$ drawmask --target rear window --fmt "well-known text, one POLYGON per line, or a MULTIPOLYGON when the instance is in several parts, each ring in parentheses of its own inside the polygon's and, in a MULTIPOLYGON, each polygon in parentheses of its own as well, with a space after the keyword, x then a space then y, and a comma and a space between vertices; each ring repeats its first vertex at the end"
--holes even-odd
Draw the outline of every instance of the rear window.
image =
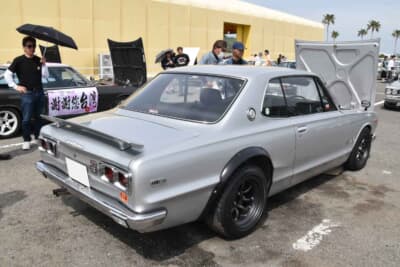
POLYGON ((205 75, 181 74, 174 74, 167 73, 161 74, 129 100, 125 106, 126 109, 138 112, 180 119, 210 123, 218 121, 228 109, 238 95, 245 83, 244 80, 235 78, 205 75))

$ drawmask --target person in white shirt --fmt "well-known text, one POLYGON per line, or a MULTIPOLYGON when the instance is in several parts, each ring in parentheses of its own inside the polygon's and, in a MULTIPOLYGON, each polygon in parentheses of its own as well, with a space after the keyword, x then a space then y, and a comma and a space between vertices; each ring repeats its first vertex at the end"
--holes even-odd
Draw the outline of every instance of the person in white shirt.
POLYGON ((265 60, 265 66, 272 66, 272 62, 269 50, 267 48, 264 52, 266 62, 265 60))

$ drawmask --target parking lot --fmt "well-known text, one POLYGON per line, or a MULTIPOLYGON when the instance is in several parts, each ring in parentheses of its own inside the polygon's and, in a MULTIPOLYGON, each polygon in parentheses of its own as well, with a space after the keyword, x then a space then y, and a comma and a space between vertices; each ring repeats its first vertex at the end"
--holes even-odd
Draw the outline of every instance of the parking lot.
POLYGON ((385 84, 379 83, 376 104, 379 121, 377 136, 372 148, 372 155, 366 168, 359 172, 350 172, 325 174, 314 178, 271 198, 269 204, 269 215, 264 225, 250 236, 234 241, 227 241, 217 236, 201 223, 194 223, 163 231, 147 234, 140 234, 122 227, 86 204, 70 196, 54 197, 51 191, 58 187, 42 177, 35 169, 34 164, 39 158, 37 149, 27 152, 22 152, 17 145, 22 139, 16 138, 0 141, 0 152, 10 152, 14 158, 0 163, 0 266, 209 266, 400 266, 400 163, 400 112, 383 109, 382 101, 385 84))

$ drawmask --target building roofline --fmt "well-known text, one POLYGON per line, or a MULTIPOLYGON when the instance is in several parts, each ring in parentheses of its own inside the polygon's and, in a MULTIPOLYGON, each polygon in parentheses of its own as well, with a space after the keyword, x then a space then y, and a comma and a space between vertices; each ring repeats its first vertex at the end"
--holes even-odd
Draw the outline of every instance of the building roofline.
POLYGON ((323 29, 324 27, 322 23, 286 13, 258 5, 238 0, 221 0, 217 1, 213 0, 154 0, 154 1, 173 4, 189 6, 201 8, 245 15, 262 18, 264 18, 294 23, 309 26, 323 29))

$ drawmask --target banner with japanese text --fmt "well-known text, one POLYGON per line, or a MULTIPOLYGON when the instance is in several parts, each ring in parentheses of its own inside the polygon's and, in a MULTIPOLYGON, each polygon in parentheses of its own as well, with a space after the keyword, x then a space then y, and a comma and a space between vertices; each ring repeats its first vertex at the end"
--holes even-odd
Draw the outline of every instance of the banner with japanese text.
POLYGON ((88 88, 80 88, 57 90, 48 90, 48 106, 49 116, 56 116, 71 115, 87 113, 96 112, 98 107, 98 90, 94 87, 88 88))

